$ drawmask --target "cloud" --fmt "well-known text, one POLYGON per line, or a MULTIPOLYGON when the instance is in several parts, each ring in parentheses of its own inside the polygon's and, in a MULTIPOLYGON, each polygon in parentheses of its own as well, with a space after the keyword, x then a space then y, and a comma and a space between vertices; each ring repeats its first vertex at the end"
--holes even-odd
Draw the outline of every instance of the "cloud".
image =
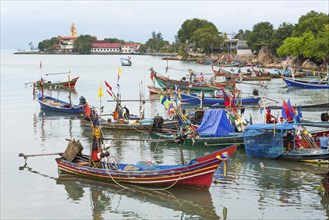
POLYGON ((263 21, 269 21, 276 29, 282 22, 297 23, 300 16, 304 15, 312 10, 328 13, 328 1, 322 1, 1 1, 1 48, 27 48, 29 42, 33 42, 36 47, 40 41, 59 35, 69 35, 69 29, 72 22, 76 25, 78 34, 86 34, 95 35, 100 39, 107 37, 116 38, 144 43, 150 38, 153 31, 162 33, 164 39, 173 42, 174 38, 184 21, 195 18, 204 19, 215 24, 219 31, 229 33, 236 32, 240 29, 252 30, 253 25, 263 21))

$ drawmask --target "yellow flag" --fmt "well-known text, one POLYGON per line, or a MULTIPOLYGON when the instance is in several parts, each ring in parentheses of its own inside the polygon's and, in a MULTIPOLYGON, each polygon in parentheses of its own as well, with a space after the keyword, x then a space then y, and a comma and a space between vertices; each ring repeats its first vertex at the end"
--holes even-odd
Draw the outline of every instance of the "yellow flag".
POLYGON ((122 71, 122 70, 119 66, 118 70, 118 74, 119 72, 121 75, 122 71))
POLYGON ((102 84, 100 81, 100 86, 98 92, 98 96, 100 99, 103 95, 104 97, 104 93, 102 89, 102 84))

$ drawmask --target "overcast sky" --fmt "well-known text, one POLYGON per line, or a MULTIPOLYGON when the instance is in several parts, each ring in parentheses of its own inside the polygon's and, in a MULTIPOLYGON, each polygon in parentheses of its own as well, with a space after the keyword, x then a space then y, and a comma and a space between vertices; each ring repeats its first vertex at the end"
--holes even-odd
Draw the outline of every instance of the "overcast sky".
POLYGON ((60 35, 67 37, 70 33, 70 27, 73 22, 76 26, 78 35, 83 34, 95 35, 98 39, 115 38, 144 43, 150 38, 153 31, 162 33, 163 39, 173 42, 174 38, 184 21, 195 18, 204 19, 215 24, 220 32, 232 33, 241 30, 252 30, 254 25, 260 22, 270 22, 276 28, 284 22, 296 24, 299 18, 312 10, 329 14, 329 5, 328 0, 290 1, 237 1, 233 0, 229 1, 120 1, 55 1, 51 0, 39 1, 34 0, 30 1, 1 0, 1 49, 28 49, 31 41, 37 48, 39 41, 60 35))

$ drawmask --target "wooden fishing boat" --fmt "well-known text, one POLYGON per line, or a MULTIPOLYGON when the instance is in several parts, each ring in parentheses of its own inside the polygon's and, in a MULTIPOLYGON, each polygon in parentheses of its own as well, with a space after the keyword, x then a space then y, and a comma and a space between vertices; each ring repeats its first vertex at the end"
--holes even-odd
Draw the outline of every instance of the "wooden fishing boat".
POLYGON ((50 111, 53 111, 65 113, 83 113, 84 111, 84 106, 82 105, 74 105, 68 102, 63 101, 50 96, 44 95, 40 94, 42 93, 37 93, 36 96, 41 108, 42 109, 50 111))
MULTIPOLYGON (((329 103, 320 103, 320 104, 304 105, 300 105, 303 112, 304 111, 324 111, 329 109, 329 103)), ((282 109, 282 105, 280 106, 269 106, 270 109, 282 109)))
POLYGON ((223 82, 211 83, 207 83, 203 81, 195 80, 190 81, 186 80, 177 80, 171 79, 160 74, 154 72, 154 76, 156 81, 161 88, 170 88, 175 89, 175 86, 179 86, 180 89, 202 91, 200 90, 207 91, 212 91, 221 89, 220 85, 221 86, 226 87, 224 88, 232 89, 234 85, 234 82, 223 82))
MULTIPOLYGON (((159 128, 167 128, 176 127, 177 125, 177 120, 164 120, 161 116, 157 116, 153 118, 147 118, 142 120, 134 119, 124 120, 126 119, 110 120, 100 120, 100 124, 101 128, 105 130, 116 131, 148 131, 155 130, 159 128)), ((90 121, 86 120, 82 120, 81 123, 84 129, 91 129, 91 125, 90 121)))
MULTIPOLYGON (((164 165, 159 165, 148 162, 144 162, 140 161, 136 164, 130 164, 120 163, 115 160, 111 162, 111 156, 104 156, 102 160, 96 167, 90 165, 91 157, 84 155, 80 152, 75 154, 73 159, 71 156, 67 157, 64 152, 62 157, 56 159, 59 170, 77 175, 95 179, 106 182, 114 182, 119 184, 126 183, 146 186, 171 187, 178 186, 189 187, 207 190, 211 185, 214 173, 222 162, 226 163, 227 159, 232 156, 233 156, 237 148, 236 144, 191 160, 186 164, 164 165)), ((74 140, 70 142, 65 152, 73 152, 69 147, 74 145, 78 142, 82 148, 80 142, 74 140)))
POLYGON ((163 129, 159 132, 155 131, 152 131, 152 135, 156 135, 158 139, 159 138, 173 142, 181 142, 185 145, 208 146, 225 146, 237 143, 242 145, 244 136, 242 132, 246 123, 239 117, 234 118, 234 122, 232 124, 229 120, 226 111, 222 109, 209 109, 204 111, 201 123, 198 127, 192 124, 189 125, 187 121, 182 118, 184 117, 177 117, 181 120, 180 125, 181 123, 182 127, 179 131, 175 130, 169 131, 163 129), (238 129, 238 132, 234 131, 238 129))
MULTIPOLYGON (((258 105, 261 99, 262 98, 258 97, 251 96, 249 97, 245 97, 238 99, 236 96, 234 99, 234 103, 235 105, 239 104, 244 105, 258 105)), ((196 104, 194 105, 200 104, 201 100, 201 97, 195 94, 187 94, 181 93, 181 102, 183 103, 196 104)), ((217 105, 224 106, 225 100, 224 96, 220 97, 218 95, 215 99, 215 97, 204 97, 202 101, 204 105, 217 105)), ((227 92, 226 91, 227 96, 232 100, 233 100, 233 96, 231 93, 227 92)))
POLYGON ((132 61, 128 58, 129 59, 125 58, 120 58, 121 64, 123 66, 131 66, 132 65, 132 61))
POLYGON ((40 80, 34 83, 34 84, 38 89, 40 86, 41 81, 43 81, 43 84, 44 88, 74 88, 79 78, 80 77, 76 77, 72 79, 71 80, 54 82, 45 80, 40 80))
POLYGON ((290 78, 284 77, 283 79, 288 86, 295 87, 311 89, 329 89, 329 81, 327 80, 328 81, 322 80, 324 81, 310 81, 298 80, 290 78))
POLYGON ((161 88, 156 88, 158 87, 148 85, 147 88, 148 86, 149 92, 151 95, 157 94, 160 94, 164 92, 165 91, 161 88))
POLYGON ((257 125, 251 125, 246 128, 244 139, 244 143, 246 151, 248 156, 253 157, 261 157, 275 159, 280 159, 298 161, 317 161, 322 160, 329 161, 329 149, 322 149, 315 144, 314 140, 309 132, 305 132, 306 130, 301 126, 297 126, 293 124, 259 124, 257 125), (291 133, 293 134, 292 139, 288 139, 286 134, 291 133))

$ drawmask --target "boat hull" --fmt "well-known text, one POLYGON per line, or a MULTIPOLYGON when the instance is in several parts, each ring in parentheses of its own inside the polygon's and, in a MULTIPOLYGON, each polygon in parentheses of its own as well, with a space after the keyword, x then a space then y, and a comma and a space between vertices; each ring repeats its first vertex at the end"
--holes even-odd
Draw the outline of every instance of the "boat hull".
POLYGON ((44 95, 44 98, 42 98, 42 94, 38 93, 37 96, 37 100, 40 105, 41 109, 49 111, 60 112, 64 113, 79 114, 84 112, 84 108, 83 106, 73 105, 70 107, 68 102, 65 102, 61 100, 54 98, 50 96, 44 95))
MULTIPOLYGON (((74 88, 79 78, 80 77, 76 77, 69 81, 57 82, 44 81, 44 85, 43 86, 47 88, 70 88, 68 87, 74 88)), ((38 89, 40 86, 40 81, 37 81, 35 84, 35 85, 38 89)))
POLYGON ((181 186, 202 189, 209 189, 212 182, 213 174, 224 160, 220 159, 234 154, 237 148, 236 145, 234 145, 192 160, 188 165, 162 165, 156 166, 156 169, 152 170, 125 170, 128 164, 117 164, 118 169, 95 168, 84 164, 71 162, 67 161, 62 158, 57 158, 56 160, 59 170, 82 176, 96 179, 107 182, 125 183, 149 186, 160 186, 164 187, 181 186))
POLYGON ((311 82, 309 81, 295 80, 284 77, 286 78, 283 79, 288 86, 295 87, 311 89, 329 89, 329 85, 327 81, 327 83, 311 82))
MULTIPOLYGON (((241 104, 242 101, 242 105, 256 105, 260 102, 261 98, 257 97, 244 97, 246 98, 241 98, 238 102, 236 98, 234 101, 235 101, 235 105, 240 104, 241 104)), ((181 93, 181 97, 182 97, 181 101, 184 103, 196 104, 200 104, 200 97, 195 95, 190 95, 181 93)), ((211 98, 205 97, 203 100, 203 104, 206 105, 224 105, 224 99, 222 98, 211 98)))

